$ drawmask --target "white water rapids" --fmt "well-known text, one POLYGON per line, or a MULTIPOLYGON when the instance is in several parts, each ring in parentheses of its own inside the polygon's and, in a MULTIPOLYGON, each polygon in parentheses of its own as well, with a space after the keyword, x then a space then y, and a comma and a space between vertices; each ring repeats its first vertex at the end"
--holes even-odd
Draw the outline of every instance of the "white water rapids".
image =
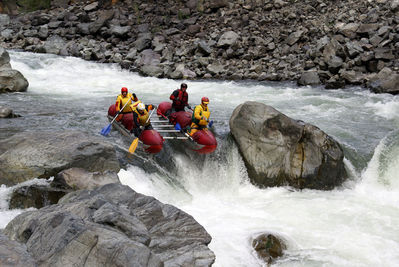
MULTIPOLYGON (((283 238, 288 246, 284 256, 273 265, 278 266, 399 266, 399 97, 383 94, 378 95, 359 88, 351 88, 340 90, 327 90, 311 87, 297 88, 295 84, 217 81, 186 81, 188 85, 189 101, 192 105, 197 104, 202 96, 209 96, 215 131, 218 137, 219 146, 213 155, 206 156, 205 162, 200 164, 194 159, 178 153, 172 157, 177 167, 176 174, 148 173, 138 166, 130 165, 119 173, 120 181, 141 193, 153 196, 163 202, 171 204, 191 214, 213 237, 209 246, 216 254, 215 266, 223 267, 240 266, 263 266, 251 247, 251 240, 259 234, 269 232, 283 238), (308 122, 317 126, 340 142, 345 150, 345 162, 351 177, 343 186, 332 191, 303 190, 299 191, 286 187, 260 189, 249 183, 245 167, 237 148, 228 136, 228 119, 236 106, 248 100, 261 102, 272 106, 290 117, 308 122)), ((146 103, 159 103, 167 100, 170 94, 182 81, 141 77, 136 74, 121 70, 116 66, 93 63, 74 58, 65 58, 49 55, 15 52, 10 52, 12 67, 22 72, 31 84, 26 93, 0 95, 0 104, 12 108, 15 113, 23 115, 21 119, 1 120, 1 137, 8 136, 15 130, 56 129, 79 129, 94 135, 99 135, 99 131, 108 124, 106 117, 108 106, 114 102, 121 87, 125 86, 132 90, 146 103)), ((0 191, 0 228, 4 228, 20 211, 7 209, 7 199, 12 189, 1 186, 0 191)), ((120 141, 120 135, 114 131, 108 140, 126 148, 130 145, 120 141)))

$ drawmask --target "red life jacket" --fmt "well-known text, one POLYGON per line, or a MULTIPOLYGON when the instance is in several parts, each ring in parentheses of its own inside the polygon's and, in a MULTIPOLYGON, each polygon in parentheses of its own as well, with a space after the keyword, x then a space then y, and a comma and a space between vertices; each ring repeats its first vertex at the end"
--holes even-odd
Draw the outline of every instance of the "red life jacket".
POLYGON ((181 89, 177 89, 171 94, 170 98, 173 102, 172 107, 177 110, 184 110, 184 108, 187 104, 188 106, 188 96, 187 92, 183 92, 181 89), (178 96, 179 100, 175 100, 178 96))

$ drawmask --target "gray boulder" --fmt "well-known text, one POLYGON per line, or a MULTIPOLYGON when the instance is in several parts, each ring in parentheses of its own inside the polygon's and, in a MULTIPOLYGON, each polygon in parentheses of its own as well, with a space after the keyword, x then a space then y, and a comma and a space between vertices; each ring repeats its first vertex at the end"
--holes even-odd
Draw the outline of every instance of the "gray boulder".
POLYGON ((0 106, 0 118, 12 118, 21 117, 20 115, 16 114, 14 114, 12 109, 2 106, 0 106))
POLYGON ((270 106, 255 102, 246 102, 235 109, 230 119, 230 126, 231 132, 238 145, 240 151, 246 164, 250 179, 254 184, 262 186, 269 186, 290 185, 296 188, 306 188, 328 190, 341 185, 347 176, 343 161, 343 151, 339 144, 332 138, 313 125, 291 119, 270 106))
POLYGON ((239 37, 239 35, 233 31, 230 31, 226 32, 220 37, 218 42, 217 45, 219 47, 229 47, 234 45, 237 41, 239 37))
POLYGON ((4 48, 0 47, 0 93, 13 92, 22 92, 27 90, 29 84, 25 77, 18 71, 11 69, 10 60, 9 54, 4 48))
POLYGON ((120 169, 115 150, 111 144, 104 142, 102 138, 98 137, 90 136, 82 132, 75 131, 59 132, 25 132, 16 134, 9 138, 0 141, 0 184, 13 185, 34 178, 48 178, 55 175, 62 170, 74 167, 79 167, 91 172, 100 172, 108 170, 118 172, 120 169))
POLYGON ((19 266, 30 267, 34 267, 38 266, 36 262, 33 258, 29 253, 26 246, 15 241, 9 240, 9 238, 0 232, 0 266, 6 267, 19 266))
POLYGON ((18 71, 16 70, 10 69, 8 70, 1 70, 0 73, 0 93, 13 92, 22 92, 27 91, 29 84, 25 77, 18 71))
POLYGON ((94 172, 90 172, 82 168, 69 168, 71 169, 64 170, 59 173, 55 176, 51 186, 62 188, 75 190, 86 189, 93 189, 100 186, 111 183, 118 183, 119 179, 117 173, 114 171, 94 172))
POLYGON ((300 86, 313 85, 319 85, 320 83, 320 79, 318 74, 317 71, 306 71, 308 72, 303 72, 297 82, 297 83, 300 86))
POLYGON ((384 68, 369 82, 368 86, 370 90, 376 93, 389 93, 394 95, 399 94, 399 73, 395 72, 388 68, 384 68))
POLYGON ((188 214, 170 205, 166 205, 153 198, 137 193, 127 186, 119 184, 109 184, 91 191, 86 190, 76 191, 67 195, 59 201, 59 204, 46 207, 39 210, 25 212, 12 220, 7 226, 4 231, 9 238, 25 244, 35 260, 45 266, 211 266, 215 259, 213 252, 207 247, 211 240, 209 234, 188 214))

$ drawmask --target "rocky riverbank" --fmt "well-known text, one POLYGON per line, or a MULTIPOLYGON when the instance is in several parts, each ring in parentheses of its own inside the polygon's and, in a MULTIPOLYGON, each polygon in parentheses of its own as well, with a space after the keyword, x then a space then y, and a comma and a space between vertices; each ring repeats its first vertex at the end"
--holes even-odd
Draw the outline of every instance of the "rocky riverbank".
MULTIPOLYGON (((326 88, 342 88, 348 85, 359 85, 368 87, 375 92, 388 92, 396 95, 399 91, 399 2, 395 0, 373 0, 365 1, 345 0, 331 1, 311 0, 299 1, 295 0, 211 1, 202 0, 178 1, 76 1, 70 6, 68 0, 51 1, 49 9, 11 16, 0 15, 0 40, 8 48, 44 53, 52 53, 65 56, 74 56, 105 63, 116 63, 129 70, 138 72, 143 75, 176 79, 226 79, 237 80, 248 79, 281 81, 285 80, 297 81, 299 85, 313 85, 324 84, 326 88)), ((2 10, 12 13, 12 8, 2 10)))

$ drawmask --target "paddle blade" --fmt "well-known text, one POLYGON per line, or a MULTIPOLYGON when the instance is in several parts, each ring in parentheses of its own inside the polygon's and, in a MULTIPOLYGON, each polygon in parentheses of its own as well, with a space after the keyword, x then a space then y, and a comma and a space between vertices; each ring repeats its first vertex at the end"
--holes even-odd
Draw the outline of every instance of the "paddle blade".
POLYGON ((213 124, 213 120, 209 122, 208 127, 211 128, 213 124))
POLYGON ((174 127, 175 129, 176 130, 181 131, 182 130, 180 124, 178 123, 176 123, 174 127))
POLYGON ((111 124, 109 124, 109 125, 103 128, 100 133, 102 134, 100 135, 106 136, 110 133, 111 129, 111 124))
POLYGON ((132 154, 134 153, 137 147, 138 143, 138 138, 135 138, 129 148, 129 152, 132 154))

